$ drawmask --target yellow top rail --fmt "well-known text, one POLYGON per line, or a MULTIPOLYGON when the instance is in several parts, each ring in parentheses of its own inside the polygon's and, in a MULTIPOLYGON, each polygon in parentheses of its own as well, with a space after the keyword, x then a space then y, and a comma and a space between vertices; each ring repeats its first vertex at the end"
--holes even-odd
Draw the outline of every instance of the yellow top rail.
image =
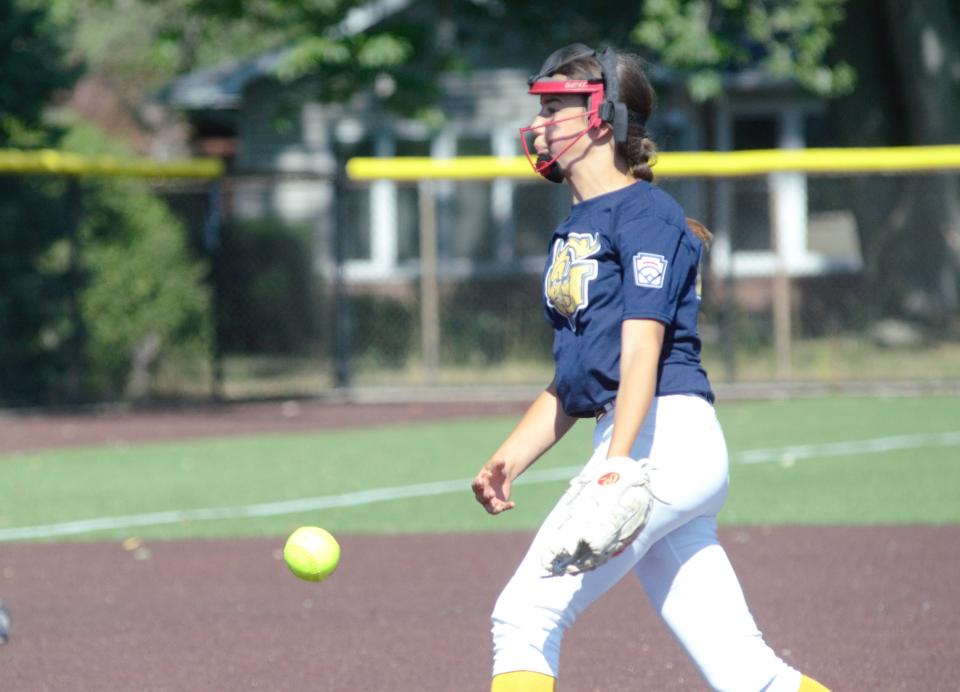
MULTIPOLYGON (((916 147, 775 149, 722 152, 671 152, 659 154, 653 169, 656 175, 662 178, 759 176, 774 172, 797 171, 826 174, 859 173, 871 172, 892 174, 919 171, 937 171, 960 170, 960 145, 916 147)), ((361 157, 350 159, 346 165, 347 176, 352 180, 397 180, 527 178, 535 175, 525 157, 489 157, 478 156, 441 159, 426 157, 403 157, 385 158, 361 157)))
POLYGON ((155 178, 195 178, 208 179, 221 177, 224 173, 223 163, 219 159, 207 158, 189 159, 165 162, 142 158, 138 159, 125 159, 109 156, 89 156, 49 149, 33 150, 0 149, 0 174, 68 175, 73 176, 121 176, 155 178))
MULTIPOLYGON (((960 170, 960 145, 917 147, 786 149, 724 152, 671 152, 659 154, 653 170, 662 178, 758 176, 774 172, 799 171, 824 174, 861 173, 895 173, 960 170)), ((0 149, 0 174, 25 174, 91 176, 120 176, 166 178, 217 178, 224 175, 224 165, 219 159, 203 158, 164 162, 147 159, 122 159, 110 156, 89 156, 54 150, 22 150, 0 149)), ((386 179, 394 180, 528 178, 536 176, 524 157, 506 157, 478 156, 437 159, 428 157, 354 158, 348 161, 346 167, 348 177, 356 181, 386 179)))

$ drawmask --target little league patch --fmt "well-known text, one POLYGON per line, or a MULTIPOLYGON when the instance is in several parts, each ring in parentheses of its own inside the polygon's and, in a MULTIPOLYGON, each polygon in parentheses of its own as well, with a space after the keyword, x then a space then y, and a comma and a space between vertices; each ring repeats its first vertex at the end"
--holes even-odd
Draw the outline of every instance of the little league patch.
POLYGON ((642 253, 638 253, 634 258, 634 272, 636 285, 641 287, 656 288, 662 288, 668 262, 665 257, 656 254, 642 253))

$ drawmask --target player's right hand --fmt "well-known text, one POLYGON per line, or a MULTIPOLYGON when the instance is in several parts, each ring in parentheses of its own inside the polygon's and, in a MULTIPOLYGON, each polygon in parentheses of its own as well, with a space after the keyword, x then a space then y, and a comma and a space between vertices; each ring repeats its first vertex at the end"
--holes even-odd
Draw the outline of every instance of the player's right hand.
POLYGON ((506 472, 506 462, 502 460, 491 460, 484 465, 473 481, 471 486, 478 502, 483 505, 487 512, 493 515, 515 508, 515 502, 509 500, 511 485, 511 481, 506 472))

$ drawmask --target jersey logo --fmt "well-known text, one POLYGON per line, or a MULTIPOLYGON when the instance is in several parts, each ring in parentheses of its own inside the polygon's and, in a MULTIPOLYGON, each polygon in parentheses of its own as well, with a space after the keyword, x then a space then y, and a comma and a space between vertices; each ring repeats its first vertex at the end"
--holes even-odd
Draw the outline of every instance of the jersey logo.
POLYGON ((586 259, 599 252, 601 247, 598 234, 570 233, 566 239, 556 239, 553 249, 551 264, 546 274, 544 290, 548 306, 567 318, 571 328, 575 328, 575 317, 578 312, 584 310, 589 304, 589 283, 598 275, 598 262, 594 259, 586 259))
POLYGON ((663 287, 668 260, 664 257, 660 255, 645 253, 638 253, 633 259, 635 282, 637 286, 658 289, 663 287))

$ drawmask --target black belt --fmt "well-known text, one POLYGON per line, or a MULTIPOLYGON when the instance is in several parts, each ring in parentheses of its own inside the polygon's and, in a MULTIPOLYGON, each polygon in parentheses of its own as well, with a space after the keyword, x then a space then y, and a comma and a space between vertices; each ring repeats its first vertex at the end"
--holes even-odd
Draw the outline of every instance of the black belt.
POLYGON ((608 402, 601 407, 595 410, 594 415, 597 422, 598 422, 615 408, 615 400, 611 400, 613 401, 608 402))

